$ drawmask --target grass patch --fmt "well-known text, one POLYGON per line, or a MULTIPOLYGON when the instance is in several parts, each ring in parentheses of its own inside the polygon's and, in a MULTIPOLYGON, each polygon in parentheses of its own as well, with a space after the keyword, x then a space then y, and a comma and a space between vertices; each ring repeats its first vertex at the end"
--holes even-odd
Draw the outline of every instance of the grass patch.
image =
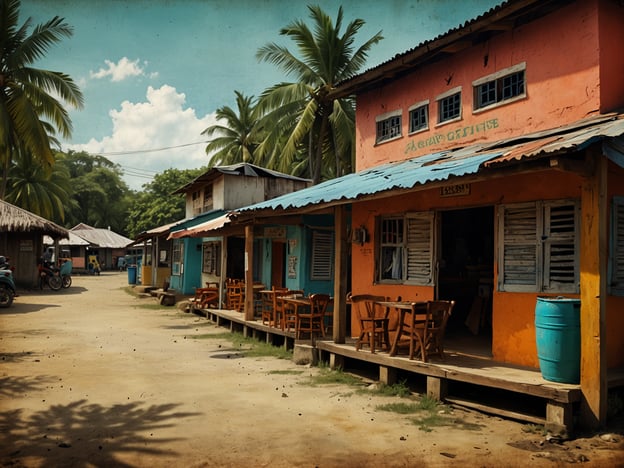
POLYGON ((135 305, 134 307, 139 309, 152 310, 163 310, 172 311, 172 307, 170 306, 166 306, 158 304, 150 303, 152 304, 145 304, 135 305))
POLYGON ((382 396, 387 396, 391 397, 395 396, 403 398, 411 397, 411 392, 406 384, 406 381, 402 381, 391 385, 387 385, 383 383, 379 383, 375 388, 368 388, 362 391, 367 393, 371 393, 382 396))
POLYGON ((313 386, 326 385, 338 385, 340 384, 355 387, 360 387, 366 384, 361 379, 351 374, 346 373, 339 369, 332 370, 328 368, 321 367, 318 374, 310 377, 301 384, 315 387, 313 386))
POLYGON ((418 403, 411 403, 399 402, 397 403, 392 403, 380 405, 376 407, 378 410, 396 413, 399 414, 413 414, 422 411, 418 403))
POLYGON ((231 343, 233 349, 247 357, 272 357, 280 359, 292 359, 292 351, 288 350, 283 347, 277 347, 265 342, 261 342, 254 338, 244 337, 241 333, 233 332, 224 332, 222 333, 195 335, 190 338, 195 339, 218 339, 227 341, 231 343))
POLYGON ((431 413, 422 418, 413 419, 414 424, 418 425, 419 429, 425 432, 431 432, 434 427, 444 426, 449 425, 449 420, 435 413, 431 413))
POLYGON ((287 375, 299 375, 303 374, 304 371, 298 370, 273 370, 268 372, 268 374, 287 375))

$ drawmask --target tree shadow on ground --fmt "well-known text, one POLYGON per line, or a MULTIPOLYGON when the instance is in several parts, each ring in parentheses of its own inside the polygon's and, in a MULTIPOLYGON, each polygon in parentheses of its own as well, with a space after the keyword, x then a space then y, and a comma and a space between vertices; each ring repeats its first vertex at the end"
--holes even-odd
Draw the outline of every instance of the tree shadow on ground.
POLYGON ((33 464, 43 467, 71 466, 76 467, 126 467, 133 466, 123 460, 123 456, 154 456, 165 455, 169 458, 177 454, 170 449, 162 449, 163 445, 182 438, 158 437, 159 430, 173 427, 183 418, 201 415, 197 413, 175 411, 179 404, 146 405, 142 402, 133 402, 106 407, 98 404, 90 404, 85 398, 68 404, 51 406, 47 409, 30 414, 21 409, 0 412, 0 466, 29 466, 33 464))

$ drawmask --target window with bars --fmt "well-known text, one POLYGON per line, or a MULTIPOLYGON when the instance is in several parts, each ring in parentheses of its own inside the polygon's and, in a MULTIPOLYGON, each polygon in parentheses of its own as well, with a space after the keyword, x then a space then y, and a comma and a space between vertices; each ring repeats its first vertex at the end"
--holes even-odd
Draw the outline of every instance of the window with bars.
POLYGON ((204 242, 202 246, 202 272, 208 274, 213 274, 216 276, 220 276, 221 256, 221 243, 217 241, 212 241, 210 242, 204 242))
POLYGON ((376 119, 376 143, 378 143, 392 139, 401 136, 402 119, 400 110, 395 112, 381 116, 376 119))
POLYGON ((558 292, 579 293, 579 205, 577 201, 567 200, 556 201, 536 202, 508 205, 504 205, 499 208, 499 290, 514 292, 558 292))
POLYGON ((611 223, 611 243, 609 265, 610 274, 609 287, 610 294, 620 296, 624 296, 624 197, 618 196, 613 199, 611 223))
POLYGON ((461 92, 457 92, 448 96, 440 98, 438 101, 438 107, 439 123, 445 122, 451 120, 456 119, 461 117, 461 92))
POLYGON ((172 275, 177 276, 181 274, 181 267, 183 259, 183 245, 182 241, 174 240, 172 248, 172 275))
POLYGON ((474 98, 474 109, 476 110, 526 95, 525 69, 526 63, 520 64, 480 79, 473 82, 474 98))
POLYGON ((420 105, 417 105, 409 110, 409 132, 411 133, 426 129, 428 128, 428 104, 424 104, 420 105))
POLYGON ((400 217, 388 217, 381 218, 379 223, 378 264, 378 272, 377 277, 380 282, 393 282, 426 285, 433 284, 433 212, 423 212, 421 213, 410 213, 400 217))
POLYGON ((312 237, 311 280, 331 280, 333 276, 334 252, 334 240, 332 232, 322 231, 312 231, 312 237))

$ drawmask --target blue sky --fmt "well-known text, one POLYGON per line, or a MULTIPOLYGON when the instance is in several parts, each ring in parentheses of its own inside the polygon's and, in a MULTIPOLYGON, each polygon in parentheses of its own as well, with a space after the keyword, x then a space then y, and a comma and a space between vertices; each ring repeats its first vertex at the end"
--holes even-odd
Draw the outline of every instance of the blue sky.
POLYGON ((343 27, 357 17, 367 22, 358 34, 357 46, 380 30, 385 39, 372 48, 366 68, 375 66, 488 10, 501 2, 490 0, 356 0, 306 2, 293 0, 21 0, 20 25, 30 16, 34 25, 58 16, 63 17, 74 29, 74 36, 51 48, 45 59, 36 62, 37 67, 68 73, 80 85, 85 97, 85 109, 70 111, 74 127, 72 139, 63 143, 63 149, 85 150, 93 154, 101 154, 123 167, 126 181, 132 189, 140 189, 155 173, 170 168, 196 168, 208 163, 204 141, 203 130, 216 122, 214 115, 216 109, 225 105, 234 107, 234 90, 255 96, 274 83, 293 80, 271 64, 258 62, 254 56, 258 48, 273 41, 296 51, 295 44, 279 35, 279 29, 295 20, 302 19, 309 23, 307 4, 319 5, 334 18, 341 4, 344 11, 343 27))

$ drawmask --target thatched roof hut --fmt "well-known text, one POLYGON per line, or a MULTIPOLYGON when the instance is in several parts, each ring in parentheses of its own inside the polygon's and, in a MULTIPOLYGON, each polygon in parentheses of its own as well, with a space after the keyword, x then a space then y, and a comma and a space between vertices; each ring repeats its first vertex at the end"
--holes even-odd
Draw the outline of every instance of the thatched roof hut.
POLYGON ((4 201, 0 200, 0 233, 15 232, 36 232, 49 235, 55 238, 69 238, 68 230, 46 219, 4 201))
POLYGON ((30 287, 38 283, 37 260, 41 257, 43 246, 43 236, 48 235, 54 239, 69 238, 68 230, 50 221, 4 201, 0 200, 0 254, 10 258, 10 262, 15 268, 14 277, 18 285, 30 287))

